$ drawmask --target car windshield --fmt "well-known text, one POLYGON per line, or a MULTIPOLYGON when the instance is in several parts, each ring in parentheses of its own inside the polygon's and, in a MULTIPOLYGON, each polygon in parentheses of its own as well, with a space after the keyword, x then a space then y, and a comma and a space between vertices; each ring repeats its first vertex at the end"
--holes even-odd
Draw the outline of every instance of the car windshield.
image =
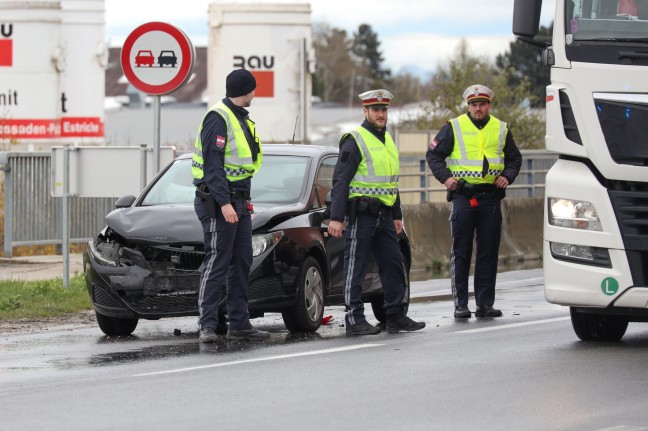
POLYGON ((604 40, 612 42, 616 41, 623 42, 629 41, 644 42, 648 39, 648 1, 642 0, 574 0, 566 2, 566 19, 567 41, 574 40, 604 40))
MULTIPOLYGON (((297 203, 300 199, 307 182, 307 174, 310 158, 284 155, 264 155, 262 167, 253 178, 251 194, 254 203, 287 204, 297 203)), ((194 203, 195 190, 191 168, 191 159, 182 159, 175 161, 147 193, 140 204, 144 206, 194 203)))

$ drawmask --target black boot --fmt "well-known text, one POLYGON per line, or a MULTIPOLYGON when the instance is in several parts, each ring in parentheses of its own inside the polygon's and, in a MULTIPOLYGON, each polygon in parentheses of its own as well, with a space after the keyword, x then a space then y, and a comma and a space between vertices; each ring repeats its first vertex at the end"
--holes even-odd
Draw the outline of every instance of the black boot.
POLYGON ((386 329, 388 333, 397 333, 401 331, 416 331, 424 328, 427 325, 423 322, 416 322, 414 321, 406 315, 405 311, 402 310, 394 314, 387 315, 386 329))

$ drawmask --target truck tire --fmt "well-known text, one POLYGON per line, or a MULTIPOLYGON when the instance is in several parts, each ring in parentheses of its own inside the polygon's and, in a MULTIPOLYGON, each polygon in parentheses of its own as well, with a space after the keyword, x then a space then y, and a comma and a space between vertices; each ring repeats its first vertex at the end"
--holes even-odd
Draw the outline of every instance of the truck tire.
POLYGON ((622 316, 578 312, 575 307, 570 307, 570 311, 572 324, 574 330, 579 339, 583 341, 619 341, 625 333, 628 325, 628 319, 622 316))

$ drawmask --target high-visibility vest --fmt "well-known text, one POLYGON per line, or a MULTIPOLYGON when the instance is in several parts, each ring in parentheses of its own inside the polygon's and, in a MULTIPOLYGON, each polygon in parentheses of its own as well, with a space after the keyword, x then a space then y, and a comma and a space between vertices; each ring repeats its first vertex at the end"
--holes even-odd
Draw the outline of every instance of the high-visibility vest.
MULTIPOLYGON (((238 181, 253 176, 258 170, 262 163, 262 146, 260 140, 257 140, 259 146, 259 150, 256 161, 253 160, 252 153, 243 130, 238 119, 232 111, 221 101, 212 107, 208 113, 213 111, 219 114, 225 121, 227 128, 227 140, 225 151, 224 167, 227 179, 230 181, 238 181)), ((201 138, 201 132, 203 127, 204 117, 198 130, 194 148, 194 152, 192 160, 192 172, 195 179, 202 179, 204 175, 203 168, 204 163, 203 152, 203 144, 201 138)), ((247 126, 252 136, 256 139, 255 127, 253 122, 246 118, 247 126)))
POLYGON ((507 124, 492 116, 484 128, 480 130, 473 123, 466 113, 450 121, 454 134, 454 148, 447 160, 448 166, 454 177, 458 179, 463 178, 467 183, 476 184, 492 184, 501 173, 504 168, 504 149, 507 131, 507 124), (484 176, 483 172, 484 158, 488 160, 489 168, 484 176))
POLYGON ((370 132, 361 126, 347 134, 354 138, 362 156, 362 158, 355 175, 350 183, 349 192, 349 198, 365 196, 378 198, 384 205, 393 206, 396 200, 398 192, 399 164, 398 150, 390 135, 386 131, 384 144, 370 132))

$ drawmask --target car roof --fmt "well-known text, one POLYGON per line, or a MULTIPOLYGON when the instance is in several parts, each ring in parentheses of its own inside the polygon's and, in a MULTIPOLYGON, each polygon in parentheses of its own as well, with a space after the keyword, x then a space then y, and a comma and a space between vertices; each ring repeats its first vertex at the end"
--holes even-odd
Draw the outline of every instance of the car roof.
MULTIPOLYGON (((323 146, 304 144, 267 144, 263 146, 263 155, 284 155, 307 156, 314 157, 319 155, 320 156, 331 154, 338 154, 338 147, 323 146)), ((185 153, 178 156, 177 159, 185 159, 192 158, 193 153, 185 153)))

